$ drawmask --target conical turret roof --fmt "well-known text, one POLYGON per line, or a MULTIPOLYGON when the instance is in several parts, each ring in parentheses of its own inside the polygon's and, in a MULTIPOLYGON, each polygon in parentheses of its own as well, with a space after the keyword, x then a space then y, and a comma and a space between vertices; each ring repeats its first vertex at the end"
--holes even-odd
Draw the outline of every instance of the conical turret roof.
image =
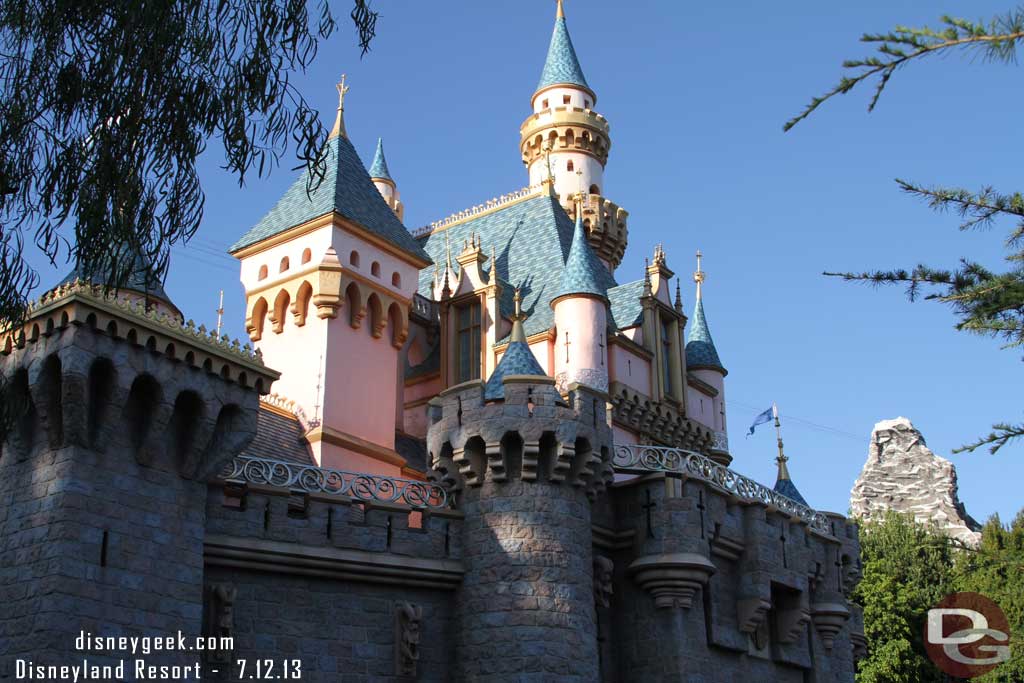
POLYGON ((706 368, 714 369, 726 372, 714 344, 705 316, 702 298, 698 295, 685 348, 687 369, 706 368))
POLYGON ((368 173, 371 178, 378 178, 390 180, 394 182, 390 175, 383 148, 382 138, 378 138, 378 141, 374 157, 370 166, 368 173))
POLYGON ((778 469, 778 473, 776 482, 774 486, 774 491, 804 506, 810 507, 791 479, 786 462, 788 458, 782 456, 777 459, 778 469))
POLYGON ((601 284, 603 280, 601 273, 605 268, 591 248, 582 221, 582 210, 580 207, 577 212, 572 244, 566 261, 559 289, 553 300, 568 296, 581 294, 596 296, 607 299, 607 293, 605 287, 601 284))
POLYGON ((525 317, 521 312, 520 295, 517 289, 515 300, 516 310, 513 319, 513 326, 508 345, 505 352, 497 366, 486 383, 484 393, 484 400, 498 400, 504 398, 504 378, 508 376, 519 375, 546 377, 547 375, 529 348, 522 322, 525 317))
POLYGON ((544 67, 537 89, 538 91, 554 85, 576 85, 590 90, 580 65, 569 34, 561 2, 559 2, 557 15, 553 33, 544 67))

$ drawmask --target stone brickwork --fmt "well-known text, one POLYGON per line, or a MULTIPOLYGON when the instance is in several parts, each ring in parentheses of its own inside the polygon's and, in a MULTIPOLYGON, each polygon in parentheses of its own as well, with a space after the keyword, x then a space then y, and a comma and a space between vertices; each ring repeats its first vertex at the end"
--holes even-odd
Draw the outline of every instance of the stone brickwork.
MULTIPOLYGON (((0 595, 5 607, 0 616, 0 677, 13 675, 12 655, 26 655, 38 662, 63 663, 82 659, 74 650, 76 636, 83 630, 98 635, 199 633, 202 601, 205 476, 220 469, 254 436, 257 394, 252 388, 226 378, 244 371, 269 386, 275 374, 234 353, 224 353, 202 344, 176 347, 179 352, 218 358, 220 374, 185 367, 174 359, 174 344, 158 346, 158 340, 183 337, 173 324, 94 291, 68 286, 38 304, 24 329, 7 334, 0 365, 18 416, 0 454, 0 595)), ((154 663, 183 663, 186 658, 178 653, 154 655, 154 663)))
POLYGON ((458 596, 458 620, 455 681, 594 681, 599 679, 592 570, 590 501, 610 479, 611 435, 603 397, 575 385, 566 403, 547 378, 506 377, 503 402, 484 404, 482 384, 456 386, 432 402, 428 445, 437 469, 446 473, 460 493, 460 506, 464 514, 463 543, 465 575, 458 596))
MULTIPOLYGON (((421 509, 301 485, 275 486, 235 477, 225 465, 253 438, 259 391, 268 390, 275 374, 225 346, 191 341, 158 320, 104 304, 104 297, 65 295, 38 309, 25 334, 8 335, 0 359, 12 401, 25 408, 4 437, 0 463, 0 676, 12 677, 15 657, 49 665, 82 661, 73 639, 82 630, 99 635, 214 635, 234 639, 230 652, 152 654, 149 664, 202 662, 207 680, 239 680, 236 660, 301 661, 302 680, 366 682, 647 681, 853 681, 854 660, 866 651, 861 612, 847 599, 859 576, 857 528, 839 515, 796 517, 758 500, 742 499, 702 474, 613 472, 609 397, 576 385, 563 398, 547 377, 505 377, 503 401, 484 402, 481 382, 454 386, 429 404, 431 477, 447 488, 451 508, 421 509)), ((93 663, 112 661, 90 653, 93 663)))

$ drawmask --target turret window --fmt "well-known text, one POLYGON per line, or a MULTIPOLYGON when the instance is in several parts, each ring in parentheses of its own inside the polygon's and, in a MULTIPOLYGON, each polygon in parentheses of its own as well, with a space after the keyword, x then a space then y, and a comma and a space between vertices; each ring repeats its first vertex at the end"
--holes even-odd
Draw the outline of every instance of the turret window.
POLYGON ((545 100, 542 100, 542 108, 545 109, 549 108, 549 102, 547 99, 543 99, 545 100))
POLYGON ((571 96, 567 95, 563 95, 563 104, 565 105, 569 105, 571 101, 571 96))
POLYGON ((480 378, 481 342, 481 307, 479 301, 456 308, 456 339, 455 358, 456 382, 459 383, 480 378))
POLYGON ((572 160, 567 161, 567 171, 574 171, 574 164, 572 160))

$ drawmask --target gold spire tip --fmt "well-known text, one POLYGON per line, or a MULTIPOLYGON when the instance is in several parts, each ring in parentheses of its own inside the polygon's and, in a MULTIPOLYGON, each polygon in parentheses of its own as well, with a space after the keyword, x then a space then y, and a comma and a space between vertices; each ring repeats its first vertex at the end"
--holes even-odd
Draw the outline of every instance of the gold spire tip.
POLYGON ((344 101, 345 95, 350 88, 346 85, 346 75, 342 74, 341 79, 336 86, 339 96, 339 100, 336 118, 334 125, 329 135, 329 139, 337 137, 347 137, 344 120, 344 101))
POLYGON ((563 0, 557 0, 556 20, 565 17, 564 11, 563 0))

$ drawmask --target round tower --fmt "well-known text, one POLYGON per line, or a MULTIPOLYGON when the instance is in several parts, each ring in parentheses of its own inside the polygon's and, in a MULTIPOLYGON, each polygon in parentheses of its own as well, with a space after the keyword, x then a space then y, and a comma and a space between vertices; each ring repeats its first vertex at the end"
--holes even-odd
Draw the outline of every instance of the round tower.
POLYGON ((531 353, 517 312, 509 346, 488 381, 459 384, 430 402, 428 444, 433 471, 455 492, 464 516, 462 544, 465 573, 459 592, 455 629, 457 681, 508 681, 530 671, 540 679, 590 683, 599 679, 592 567, 591 499, 612 480, 611 461, 612 437, 604 398, 581 386, 564 400, 531 353))
POLYGON ((552 177, 556 193, 565 200, 576 192, 581 183, 592 194, 602 195, 604 170, 610 146, 609 126, 604 117, 594 111, 596 95, 587 83, 570 38, 562 5, 559 0, 555 25, 542 75, 531 101, 532 114, 521 126, 521 154, 529 173, 530 185, 537 185, 552 177))
POLYGON ((390 175, 383 149, 382 138, 378 138, 378 142, 373 160, 368 170, 369 175, 374 185, 385 201, 394 212, 400 221, 404 221, 404 206, 401 201, 396 183, 390 175))
POLYGON ((697 269, 694 274, 694 280, 696 284, 696 301, 685 348, 686 370, 704 384, 710 387, 713 395, 703 400, 706 404, 702 410, 692 404, 689 410, 690 416, 713 430, 715 439, 712 449, 712 457, 727 464, 731 459, 728 453, 727 430, 724 389, 724 378, 728 373, 721 362, 711 335, 704 311, 702 296, 702 285, 707 275, 701 268, 702 253, 697 251, 697 269))
POLYGON ((550 301, 554 314, 557 337, 555 344, 555 375, 557 386, 564 393, 572 383, 582 384, 603 392, 608 391, 607 346, 608 300, 604 283, 606 271, 592 251, 583 226, 581 212, 577 210, 574 234, 558 294, 550 301))

